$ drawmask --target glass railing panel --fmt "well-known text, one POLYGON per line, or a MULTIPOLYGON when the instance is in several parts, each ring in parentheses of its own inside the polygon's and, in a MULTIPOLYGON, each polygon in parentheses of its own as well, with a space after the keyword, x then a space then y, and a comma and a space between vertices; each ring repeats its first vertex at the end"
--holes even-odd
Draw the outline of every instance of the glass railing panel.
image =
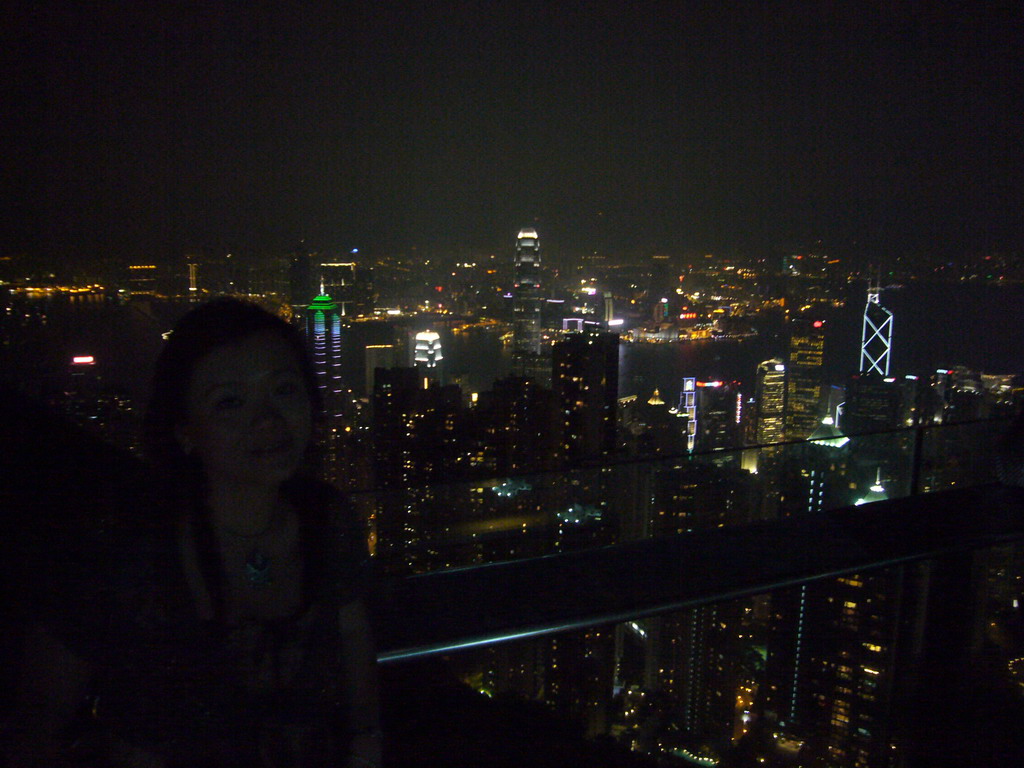
POLYGON ((1014 545, 867 572, 827 578, 796 587, 619 623, 450 653, 420 667, 396 663, 389 672, 409 685, 428 669, 426 686, 442 684, 463 691, 464 703, 505 701, 570 724, 580 738, 672 764, 704 766, 829 765, 878 767, 905 764, 937 764, 935 759, 961 755, 964 764, 997 764, 978 760, 1023 753, 1024 737, 1015 725, 1024 715, 1024 639, 1020 602, 1024 563, 1024 547, 1014 545), (1006 725, 993 734, 992 723, 1006 725))
POLYGON ((919 487, 922 493, 954 487, 967 487, 995 481, 996 452, 1000 438, 1011 422, 998 420, 948 424, 923 430, 920 450, 921 454, 919 487))
POLYGON ((711 528, 745 525, 823 512, 887 498, 901 498, 913 492, 976 484, 991 481, 993 435, 1006 427, 1006 422, 984 422, 860 435, 827 437, 812 441, 630 461, 530 475, 446 483, 407 489, 384 490, 353 496, 358 509, 371 524, 373 549, 384 573, 412 574, 541 556, 711 528))

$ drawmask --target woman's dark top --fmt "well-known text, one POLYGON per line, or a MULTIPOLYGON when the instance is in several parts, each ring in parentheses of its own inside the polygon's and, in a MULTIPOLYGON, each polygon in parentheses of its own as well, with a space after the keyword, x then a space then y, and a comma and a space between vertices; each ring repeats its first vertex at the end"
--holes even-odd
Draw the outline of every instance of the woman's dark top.
POLYGON ((167 757, 173 765, 328 765, 336 757, 343 725, 338 696, 343 682, 338 620, 339 608, 361 597, 366 587, 369 563, 363 526, 332 487, 315 481, 291 482, 285 493, 299 512, 303 552, 305 605, 294 618, 272 622, 250 620, 230 627, 201 620, 182 565, 175 516, 149 508, 138 508, 127 523, 118 514, 84 536, 59 548, 51 567, 51 586, 43 600, 42 624, 96 669, 97 719, 120 740, 167 757))

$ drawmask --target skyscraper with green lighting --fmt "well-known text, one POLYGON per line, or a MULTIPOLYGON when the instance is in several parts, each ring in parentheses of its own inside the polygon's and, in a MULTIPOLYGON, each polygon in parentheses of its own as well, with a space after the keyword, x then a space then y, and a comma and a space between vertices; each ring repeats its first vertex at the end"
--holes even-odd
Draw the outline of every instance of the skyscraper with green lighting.
POLYGON ((343 394, 341 369, 342 359, 342 349, 341 344, 342 324, 341 317, 337 303, 327 293, 321 292, 310 304, 306 311, 306 332, 311 354, 316 382, 322 398, 325 416, 329 426, 335 423, 341 418, 343 405, 343 394))

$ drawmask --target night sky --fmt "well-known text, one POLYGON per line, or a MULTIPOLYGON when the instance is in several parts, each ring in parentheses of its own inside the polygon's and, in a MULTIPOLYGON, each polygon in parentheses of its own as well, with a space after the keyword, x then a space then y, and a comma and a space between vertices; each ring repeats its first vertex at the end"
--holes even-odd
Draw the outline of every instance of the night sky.
POLYGON ((1020 250, 1024 239, 1024 4, 818 2, 814 3, 425 3, 415 12, 403 5, 338 3, 264 9, 251 3, 145 3, 26 3, 2 25, 4 159, 0 207, 0 253, 33 252, 74 260, 99 255, 168 258, 190 251, 287 251, 300 241, 320 250, 508 252, 519 226, 534 224, 550 250, 563 254, 703 251, 755 255, 822 244, 838 252, 864 257, 1020 250))

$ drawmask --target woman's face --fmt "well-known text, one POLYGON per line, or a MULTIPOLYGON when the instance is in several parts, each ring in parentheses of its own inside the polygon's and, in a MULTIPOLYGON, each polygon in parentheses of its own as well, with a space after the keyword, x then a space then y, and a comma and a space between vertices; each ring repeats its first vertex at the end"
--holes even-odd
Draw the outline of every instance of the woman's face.
POLYGON ((312 409, 300 364, 288 343, 277 333, 267 331, 255 334, 239 342, 215 349, 200 360, 192 376, 187 397, 187 421, 176 429, 176 436, 182 448, 198 457, 209 483, 254 486, 278 485, 293 474, 302 460, 311 437, 312 409))

